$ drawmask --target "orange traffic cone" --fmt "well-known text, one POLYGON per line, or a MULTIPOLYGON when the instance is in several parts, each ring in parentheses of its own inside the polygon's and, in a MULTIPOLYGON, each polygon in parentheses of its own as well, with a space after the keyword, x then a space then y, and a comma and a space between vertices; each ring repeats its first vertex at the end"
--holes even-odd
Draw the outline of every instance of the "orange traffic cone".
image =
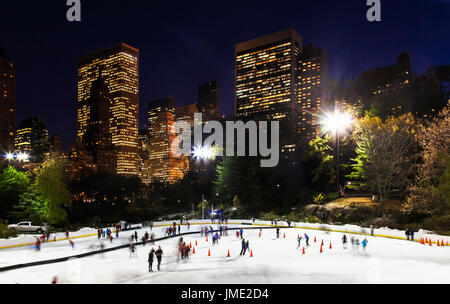
POLYGON ((440 246, 440 243, 438 239, 437 242, 437 246, 440 246))
POLYGON ((314 242, 316 242, 316 237, 314 237, 314 242))
POLYGON ((195 242, 195 246, 197 246, 197 239, 195 242))
POLYGON ((432 243, 430 238, 429 242, 429 246, 432 246, 432 243))
POLYGON ((253 254, 251 249, 250 257, 253 257, 253 254))
POLYGON ((322 239, 321 246, 325 245, 324 244, 323 240, 322 239))
POLYGON ((299 238, 299 233, 297 239, 298 241, 299 238))
POLYGON ((208 249, 208 256, 212 255, 210 253, 210 249, 208 249))
POLYGON ((230 257, 230 251, 228 250, 227 258, 228 257, 230 257))
POLYGON ((208 242, 208 237, 206 237, 206 242, 208 242))
POLYGON ((219 239, 220 241, 221 237, 219 234, 219 239))
POLYGON ((259 232, 259 237, 261 237, 261 232, 259 232))
POLYGON ((321 245, 320 249, 320 253, 322 253, 323 252, 322 247, 321 245))
POLYGON ((302 254, 304 255, 305 254, 305 250, 303 246, 303 249, 302 254))
POLYGON ((426 237, 425 242, 426 243, 428 243, 428 239, 426 237))
POLYGON ((190 241, 189 248, 192 248, 192 245, 190 241))
POLYGON ((193 254, 195 254, 195 246, 193 249, 193 254))
POLYGON ((330 241, 330 244, 329 249, 332 249, 332 245, 330 241))
POLYGON ((285 238, 285 234, 283 234, 283 238, 285 238))

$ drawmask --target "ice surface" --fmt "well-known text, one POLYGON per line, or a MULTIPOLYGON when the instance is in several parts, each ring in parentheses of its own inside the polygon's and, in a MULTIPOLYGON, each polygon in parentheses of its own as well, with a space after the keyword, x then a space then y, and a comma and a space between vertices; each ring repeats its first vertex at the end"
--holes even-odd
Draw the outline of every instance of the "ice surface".
MULTIPOLYGON (((263 229, 259 238, 259 229, 244 231, 244 239, 248 239, 253 255, 239 256, 242 241, 236 237, 235 231, 229 231, 228 236, 221 237, 218 245, 213 246, 210 236, 207 241, 199 234, 183 236, 185 243, 194 245, 197 240, 196 253, 188 260, 178 260, 176 249, 178 237, 158 242, 152 246, 137 246, 137 257, 131 259, 129 249, 122 249, 98 255, 52 264, 24 268, 0 273, 0 283, 50 283, 55 275, 60 283, 248 283, 450 283, 450 246, 441 247, 425 245, 415 242, 380 237, 346 234, 348 239, 347 248, 343 248, 341 232, 328 232, 308 229, 282 228, 278 240, 274 229, 263 229), (154 273, 148 273, 148 254, 151 247, 157 248, 159 244, 163 248, 164 254, 160 271, 156 271, 156 258, 153 267, 154 273), (365 254, 360 244, 358 249, 352 247, 350 240, 352 236, 360 241, 367 237, 368 244, 365 254), (304 232, 310 236, 309 246, 305 245, 304 232), (297 249, 297 236, 302 236, 301 246, 297 249), (324 245, 320 254, 320 246, 323 239, 324 245), (232 257, 226 257, 228 249, 232 257), (207 256, 209 248, 212 256, 207 256), (304 246, 306 254, 301 253, 304 246), (331 241, 332 249, 328 249, 331 241)), ((77 254, 91 250, 99 244, 96 236, 74 239, 75 249, 71 248, 67 240, 42 244, 41 252, 34 251, 33 246, 17 247, 0 250, 0 266, 9 265, 77 254)), ((109 241, 103 241, 107 247, 126 243, 133 230, 120 233, 119 239, 115 239, 111 245, 109 241)), ((163 234, 164 227, 153 227, 157 238, 163 234)), ((151 232, 149 227, 138 230, 139 239, 146 231, 151 232)), ((390 232, 394 235, 402 235, 401 231, 377 231, 381 234, 390 232)), ((345 229, 361 231, 361 227, 345 227, 345 229)), ((199 229, 200 225, 191 225, 190 231, 199 229)), ((182 232, 187 232, 187 227, 182 225, 182 232)), ((227 227, 238 227, 231 224, 227 227)), ((434 240, 439 239, 434 235, 434 240)))

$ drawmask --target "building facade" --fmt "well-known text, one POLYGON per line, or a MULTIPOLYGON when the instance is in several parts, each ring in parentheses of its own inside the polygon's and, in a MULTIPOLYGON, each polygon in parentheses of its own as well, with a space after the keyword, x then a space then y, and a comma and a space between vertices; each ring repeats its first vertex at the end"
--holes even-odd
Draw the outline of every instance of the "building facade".
POLYGON ((176 137, 175 120, 175 101, 173 97, 169 97, 157 100, 149 102, 149 107, 148 150, 148 158, 144 159, 141 177, 142 181, 147 184, 155 182, 172 183, 183 178, 184 174, 189 168, 188 159, 184 156, 179 156, 174 153, 172 143, 176 137))
POLYGON ((237 44, 235 48, 235 108, 237 118, 248 118, 253 119, 257 117, 267 120, 280 120, 286 118, 293 118, 293 113, 297 98, 297 85, 296 77, 297 57, 301 53, 302 45, 302 38, 294 29, 284 31, 237 44))
POLYGON ((29 154, 31 162, 41 162, 44 158, 44 154, 50 152, 50 142, 48 132, 46 125, 44 121, 41 117, 31 117, 26 119, 19 124, 17 129, 15 141, 15 150, 19 152, 25 152, 29 154))
POLYGON ((219 106, 219 90, 218 86, 217 81, 211 81, 209 82, 200 84, 198 87, 198 111, 202 113, 204 120, 213 120, 217 119, 220 115, 219 106))
POLYGON ((323 49, 310 45, 304 45, 301 53, 298 58, 297 77, 298 96, 297 119, 297 131, 300 145, 304 145, 314 138, 318 135, 318 120, 317 115, 326 100, 326 84, 328 76, 328 55, 323 49))
POLYGON ((0 153, 6 153, 12 151, 14 148, 15 116, 15 98, 16 94, 15 89, 15 72, 14 65, 4 49, 0 45, 0 153))
POLYGON ((109 99, 107 127, 114 153, 112 173, 130 176, 135 176, 139 174, 138 135, 139 97, 139 50, 123 43, 115 46, 95 52, 82 58, 79 63, 78 72, 78 108, 77 112, 78 122, 77 138, 79 143, 85 143, 85 134, 92 125, 95 105, 92 87, 101 79, 106 85, 109 99))
POLYGON ((390 66, 372 68, 371 70, 363 71, 357 82, 357 89, 359 96, 363 101, 363 106, 365 110, 369 109, 373 105, 378 109, 381 115, 395 115, 412 110, 411 105, 408 98, 404 98, 404 93, 412 86, 413 76, 410 57, 408 53, 400 53, 395 64, 390 66))
POLYGON ((174 97, 170 96, 167 97, 152 101, 149 103, 148 118, 148 131, 150 138, 154 136, 155 132, 154 128, 158 115, 162 112, 170 112, 173 116, 175 113, 175 101, 174 97))
MULTIPOLYGON (((199 113, 198 104, 194 103, 189 105, 177 107, 175 109, 175 117, 177 121, 183 121, 187 122, 190 126, 192 133, 194 129, 194 115, 195 113, 199 113)), ((204 119, 205 119, 203 115, 202 121, 204 119)))

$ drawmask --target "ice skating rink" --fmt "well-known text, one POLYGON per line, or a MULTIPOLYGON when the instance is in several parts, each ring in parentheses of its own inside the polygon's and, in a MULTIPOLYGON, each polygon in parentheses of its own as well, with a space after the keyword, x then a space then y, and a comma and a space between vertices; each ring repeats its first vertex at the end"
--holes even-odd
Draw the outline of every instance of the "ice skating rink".
MULTIPOLYGON (((441 247, 425 245, 415 242, 377 237, 346 234, 348 239, 347 248, 343 248, 342 240, 343 233, 291 228, 281 228, 280 238, 276 238, 275 229, 263 229, 260 238, 258 229, 244 230, 243 239, 248 240, 253 257, 247 252, 245 256, 239 256, 241 249, 241 239, 237 238, 234 230, 229 231, 227 236, 222 236, 217 245, 212 245, 212 237, 208 236, 208 242, 199 234, 183 236, 185 242, 192 245, 189 260, 177 260, 177 243, 179 237, 157 242, 153 245, 137 245, 137 257, 130 257, 130 252, 128 248, 64 262, 0 272, 0 283, 51 283, 55 275, 59 283, 77 284, 104 283, 165 283, 213 284, 218 283, 387 283, 450 283, 450 246, 441 247), (154 272, 148 273, 148 254, 151 247, 157 249, 159 244, 164 252, 160 272, 156 268, 156 257, 153 266, 154 272), (368 244, 365 254, 361 245, 357 248, 353 248, 349 239, 353 236, 361 241, 367 237, 368 244), (310 236, 309 246, 305 246, 304 233, 310 236), (298 235, 302 237, 300 249, 296 247, 298 235), (322 253, 319 251, 323 240, 322 253), (191 253, 195 246, 195 254, 191 253), (230 257, 226 256, 230 250, 230 257)), ((77 254, 89 251, 98 245, 97 236, 80 239, 75 239, 75 249, 71 248, 68 241, 42 244, 41 251, 36 252, 32 246, 0 250, 0 266, 3 266, 77 254)), ((107 241, 103 241, 107 247, 128 243, 129 235, 135 231, 120 232, 120 237, 111 244, 107 241)), ((163 235, 163 227, 152 228, 158 238, 163 235)), ((137 230, 140 238, 149 228, 137 230)), ((190 231, 198 230, 200 226, 191 226, 190 231)), ((181 232, 186 232, 188 228, 184 225, 181 232)), ((212 225, 215 230, 218 225, 212 225)))

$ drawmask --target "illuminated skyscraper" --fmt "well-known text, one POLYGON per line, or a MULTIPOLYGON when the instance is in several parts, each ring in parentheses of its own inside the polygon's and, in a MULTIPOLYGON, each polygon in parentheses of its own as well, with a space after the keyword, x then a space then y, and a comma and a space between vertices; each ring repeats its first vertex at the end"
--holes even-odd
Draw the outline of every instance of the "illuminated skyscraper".
POLYGON ((284 31, 237 44, 235 48, 235 68, 236 77, 235 81, 236 99, 236 116, 239 118, 254 118, 259 117, 263 119, 274 120, 280 120, 286 118, 293 118, 293 112, 297 98, 296 72, 297 62, 297 57, 301 52, 302 38, 295 30, 290 29, 284 31))
POLYGON ((151 139, 154 135, 154 126, 159 113, 164 112, 170 112, 173 116, 175 112, 175 101, 174 97, 170 96, 168 97, 152 101, 149 103, 148 120, 148 132, 151 139))
POLYGON ((11 60, 4 49, 0 46, 0 153, 12 151, 14 148, 15 114, 15 70, 11 60))
MULTIPOLYGON (((176 107, 175 112, 175 117, 177 121, 184 121, 188 123, 189 123, 192 133, 194 129, 194 114, 199 112, 198 108, 198 104, 194 103, 189 105, 184 106, 176 107)), ((205 116, 203 116, 202 120, 205 120, 205 116)))
POLYGON ((30 155, 31 161, 36 162, 41 162, 44 158, 45 153, 49 152, 50 147, 50 143, 47 129, 44 120, 40 117, 33 117, 26 119, 19 124, 16 134, 15 143, 15 149, 19 152, 28 152, 30 155))
POLYGON ((301 144, 306 144, 312 139, 316 137, 318 128, 316 114, 320 110, 326 96, 325 90, 328 73, 328 55, 323 49, 310 45, 305 45, 301 53, 298 58, 298 70, 297 85, 298 87, 297 130, 301 144))
POLYGON ((161 99, 149 103, 149 142, 148 146, 149 154, 148 159, 143 161, 142 180, 145 183, 159 182, 172 183, 182 178, 189 167, 188 161, 187 157, 175 155, 172 149, 172 144, 176 136, 175 121, 175 102, 172 96, 167 98, 161 99))
POLYGON ((101 77, 104 82, 109 95, 110 103, 108 109, 108 120, 107 126, 114 153, 113 173, 128 175, 139 175, 138 137, 139 75, 139 50, 123 43, 115 46, 95 52, 82 58, 79 63, 78 74, 78 129, 77 134, 78 142, 85 143, 85 134, 94 120, 92 118, 95 106, 92 87, 101 77))
POLYGON ((112 116, 110 110, 112 103, 106 83, 101 76, 97 80, 92 83, 90 98, 86 101, 90 106, 90 115, 87 123, 87 127, 82 140, 86 150, 92 154, 94 161, 97 165, 98 172, 115 173, 116 163, 116 153, 114 145, 112 143, 112 136, 110 130, 110 124, 112 120, 112 116))

